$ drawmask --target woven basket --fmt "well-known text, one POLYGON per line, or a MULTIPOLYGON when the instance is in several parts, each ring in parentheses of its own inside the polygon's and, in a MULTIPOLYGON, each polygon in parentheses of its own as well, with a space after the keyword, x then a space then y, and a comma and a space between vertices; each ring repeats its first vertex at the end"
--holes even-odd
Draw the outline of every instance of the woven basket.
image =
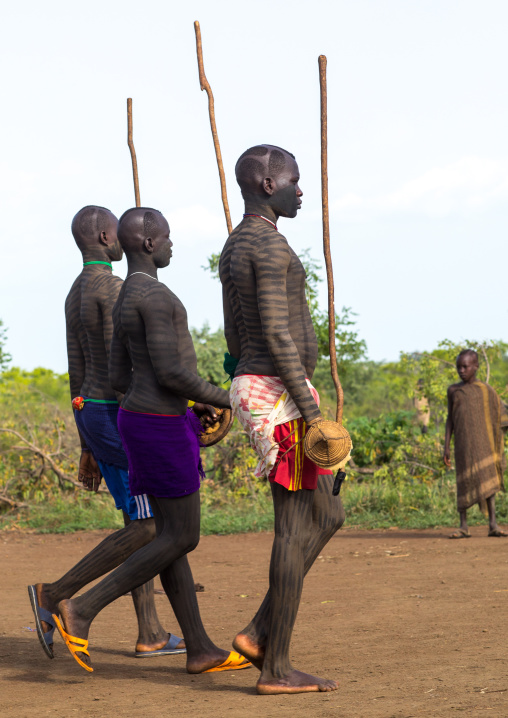
POLYGON ((347 457, 351 450, 352 446, 352 442, 348 431, 339 423, 332 421, 324 420, 315 423, 309 427, 304 439, 304 449, 305 453, 315 464, 321 468, 329 468, 334 467, 341 463, 347 457))
POLYGON ((216 409, 216 412, 219 416, 219 420, 212 425, 204 427, 204 431, 199 438, 202 446, 207 447, 214 445, 224 438, 229 431, 233 422, 233 415, 230 409, 216 409))

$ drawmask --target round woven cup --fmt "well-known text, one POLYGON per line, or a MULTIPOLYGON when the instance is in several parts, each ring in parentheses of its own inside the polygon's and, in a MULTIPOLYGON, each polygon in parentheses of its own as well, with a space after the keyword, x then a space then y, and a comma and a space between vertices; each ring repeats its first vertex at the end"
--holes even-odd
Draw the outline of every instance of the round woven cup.
POLYGON ((214 445, 224 438, 229 431, 233 422, 233 415, 231 409, 216 409, 216 412, 219 416, 219 420, 210 426, 204 426, 204 430, 200 437, 200 442, 202 446, 207 447, 214 445))
POLYGON ((336 466, 347 457, 352 447, 352 442, 348 431, 340 424, 333 421, 323 420, 311 425, 308 429, 304 441, 304 449, 306 456, 312 460, 315 464, 321 468, 330 468, 336 466))

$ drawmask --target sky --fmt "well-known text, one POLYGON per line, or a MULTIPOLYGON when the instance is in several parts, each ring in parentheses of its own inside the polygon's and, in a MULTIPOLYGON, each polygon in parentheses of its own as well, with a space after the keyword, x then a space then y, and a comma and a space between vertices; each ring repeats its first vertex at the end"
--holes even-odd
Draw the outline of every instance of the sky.
MULTIPOLYGON (((235 160, 246 148, 263 142, 281 146, 295 154, 300 168, 303 205, 296 220, 280 219, 279 228, 297 252, 309 247, 313 258, 322 259, 318 55, 328 57, 329 192, 331 237, 337 307, 347 306, 357 313, 358 335, 366 341, 371 360, 396 360, 400 351, 432 350, 441 339, 464 340, 508 339, 506 290, 508 169, 508 96, 506 89, 508 4, 502 0, 292 0, 230 1, 90 0, 86 3, 26 1, 5 6, 0 31, 2 82, 0 193, 2 204, 0 279, 0 316, 8 330, 8 347, 15 365, 28 369, 40 366, 66 372, 64 299, 82 264, 70 231, 71 218, 84 205, 99 204, 119 215, 135 203, 127 140, 126 97, 133 97, 134 131, 142 204, 160 209, 169 221, 174 246, 172 264, 158 275, 186 305, 190 326, 222 326, 221 285, 202 269, 209 254, 220 251, 227 237, 205 93, 199 88, 193 21, 200 20, 206 73, 213 90, 233 224, 240 222, 243 206, 234 175, 235 160)), ((114 272, 124 278, 126 263, 116 263, 114 272)), ((325 307, 325 283, 320 296, 325 307)))

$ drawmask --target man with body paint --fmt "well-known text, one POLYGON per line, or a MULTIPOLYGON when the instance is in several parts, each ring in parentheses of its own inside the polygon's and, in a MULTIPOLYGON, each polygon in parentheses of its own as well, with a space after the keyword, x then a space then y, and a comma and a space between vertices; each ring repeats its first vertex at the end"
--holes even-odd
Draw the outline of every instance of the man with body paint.
POLYGON ((292 154, 273 145, 258 145, 247 150, 236 163, 236 175, 245 203, 244 219, 229 236, 220 257, 219 270, 223 293, 225 331, 229 354, 238 360, 230 393, 233 412, 243 425, 260 460, 255 473, 270 480, 275 514, 275 532, 269 575, 269 591, 252 621, 236 636, 233 646, 261 670, 256 690, 262 694, 293 693, 336 690, 338 683, 295 670, 289 659, 290 641, 299 606, 304 577, 326 544, 344 522, 344 514, 340 498, 332 496, 333 472, 320 469, 303 453, 303 440, 308 426, 321 420, 318 394, 310 382, 317 362, 318 345, 305 295, 305 271, 299 259, 277 227, 279 217, 295 218, 302 202, 298 166, 292 154))
POLYGON ((118 417, 118 426, 128 458, 130 492, 135 496, 148 495, 156 523, 156 538, 127 559, 122 565, 82 596, 61 602, 58 607, 61 619, 55 618, 59 630, 74 658, 85 670, 92 671, 88 645, 88 633, 95 616, 112 601, 148 581, 158 574, 184 635, 187 652, 187 671, 194 674, 248 668, 252 664, 238 653, 221 650, 209 638, 202 623, 187 555, 198 545, 200 534, 200 476, 202 472, 198 437, 203 430, 198 417, 203 416, 213 423, 218 419, 214 407, 229 408, 229 393, 198 377, 196 355, 188 327, 186 310, 182 303, 166 285, 158 281, 157 270, 170 264, 172 247, 168 222, 156 209, 134 208, 123 214, 118 225, 118 237, 128 259, 128 273, 113 311, 114 334, 112 339, 109 376, 114 389, 124 395, 118 417), (189 400, 196 402, 191 410, 187 409, 189 400))
MULTIPOLYGON (((125 527, 109 536, 61 578, 51 583, 39 583, 28 587, 40 642, 47 655, 53 657, 54 622, 51 613, 57 613, 57 603, 73 596, 86 585, 117 567, 129 556, 155 538, 155 524, 147 495, 133 497, 129 492, 127 459, 117 427, 118 399, 108 377, 108 361, 113 330, 112 311, 123 283, 121 279, 112 273, 112 262, 121 260, 123 252, 117 238, 117 218, 107 209, 96 206, 86 206, 78 212, 72 221, 72 233, 83 258, 83 269, 75 281, 66 299, 65 307, 70 388, 81 445, 79 479, 88 490, 98 490, 102 474, 118 509, 122 511, 125 527)), ((132 597, 138 621, 138 635, 135 657, 143 657, 185 652, 185 645, 182 639, 166 632, 160 624, 154 604, 153 580, 132 590, 132 597)))

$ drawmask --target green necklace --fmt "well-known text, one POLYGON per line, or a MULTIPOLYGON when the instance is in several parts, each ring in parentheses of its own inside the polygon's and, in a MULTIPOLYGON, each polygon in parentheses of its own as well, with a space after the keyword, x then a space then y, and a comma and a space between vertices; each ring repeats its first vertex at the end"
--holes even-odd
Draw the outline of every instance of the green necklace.
POLYGON ((108 262, 102 261, 91 261, 83 263, 83 267, 90 265, 104 265, 109 266, 112 270, 112 264, 108 262))

